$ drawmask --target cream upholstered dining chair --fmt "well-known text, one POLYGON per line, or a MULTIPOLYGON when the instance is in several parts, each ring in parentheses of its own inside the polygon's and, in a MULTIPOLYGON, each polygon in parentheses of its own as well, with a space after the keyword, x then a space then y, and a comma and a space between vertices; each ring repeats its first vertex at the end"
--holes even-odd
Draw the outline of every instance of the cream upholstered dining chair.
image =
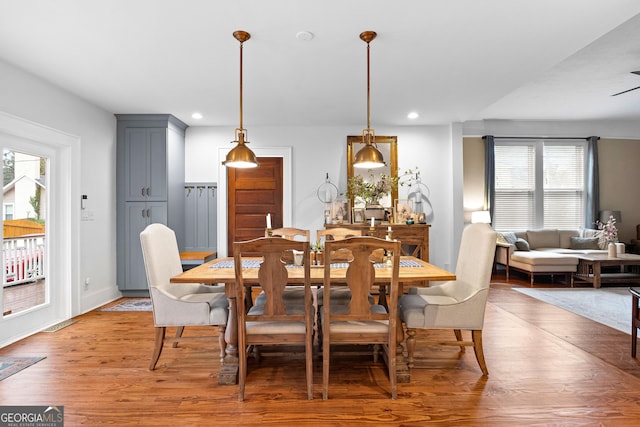
POLYGON ((416 329, 453 329, 457 341, 431 343, 460 346, 462 351, 468 346, 473 346, 478 363, 484 375, 488 375, 482 347, 482 332, 496 244, 496 233, 488 224, 476 223, 468 226, 463 230, 456 268, 456 280, 425 288, 413 288, 408 295, 401 296, 399 303, 400 316, 407 328, 407 348, 410 368, 413 367, 416 329), (463 341, 462 330, 471 330, 472 341, 463 341))
POLYGON ((304 344, 305 352, 307 395, 309 400, 313 399, 313 323, 314 315, 310 285, 310 266, 308 262, 303 266, 304 306, 285 304, 283 296, 289 280, 288 270, 295 268, 286 266, 282 258, 286 251, 297 250, 302 251, 308 260, 309 252, 309 242, 300 242, 274 237, 265 237, 243 242, 235 242, 233 246, 234 264, 236 280, 235 288, 238 305, 238 344, 239 366, 239 401, 244 400, 247 371, 247 346, 277 344, 304 344), (251 291, 244 280, 242 254, 260 252, 263 258, 258 271, 259 284, 263 290, 265 299, 264 303, 247 309, 245 293, 251 291))
MULTIPOLYGON (((352 237, 337 241, 330 241, 325 244, 324 286, 325 292, 324 303, 321 315, 321 326, 323 333, 323 399, 328 399, 328 394, 331 352, 331 346, 335 344, 372 344, 376 347, 382 346, 386 354, 392 399, 397 399, 397 377, 396 370, 397 354, 397 303, 399 280, 400 242, 368 237, 352 237), (346 283, 351 293, 350 301, 346 304, 332 304, 334 286, 345 286, 344 282, 339 284, 334 282, 331 277, 333 255, 344 250, 350 251, 352 255, 349 261, 343 261, 346 265, 346 283), (371 288, 382 273, 390 275, 389 287, 391 296, 388 309, 380 305, 372 304, 369 298, 371 288), (382 249, 390 254, 391 265, 384 263, 374 263, 375 252, 382 249)), ((374 350, 374 361, 377 355, 374 350)))
POLYGON ((193 283, 185 284, 170 284, 170 278, 183 272, 176 237, 174 231, 162 224, 155 223, 147 226, 140 234, 140 238, 147 279, 152 306, 155 329, 155 344, 150 364, 148 369, 154 370, 163 348, 167 327, 177 327, 175 338, 170 339, 173 343, 173 347, 177 346, 178 341, 199 338, 210 339, 210 337, 182 337, 184 326, 190 326, 217 325, 219 330, 220 358, 224 357, 226 344, 224 336, 228 315, 228 301, 222 288, 193 283))

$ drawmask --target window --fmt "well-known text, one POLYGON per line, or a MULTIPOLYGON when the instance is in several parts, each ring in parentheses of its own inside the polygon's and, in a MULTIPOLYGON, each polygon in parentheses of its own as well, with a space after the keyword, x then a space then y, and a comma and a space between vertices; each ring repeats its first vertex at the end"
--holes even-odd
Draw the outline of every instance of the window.
POLYGON ((495 142, 495 190, 494 227, 498 230, 520 230, 546 228, 558 228, 563 229, 578 228, 584 225, 586 208, 585 171, 586 141, 572 140, 551 141, 545 140, 503 140, 495 142))
POLYGON ((3 219, 6 220, 12 220, 14 215, 14 207, 13 203, 6 203, 8 204, 4 204, 4 212, 3 219))

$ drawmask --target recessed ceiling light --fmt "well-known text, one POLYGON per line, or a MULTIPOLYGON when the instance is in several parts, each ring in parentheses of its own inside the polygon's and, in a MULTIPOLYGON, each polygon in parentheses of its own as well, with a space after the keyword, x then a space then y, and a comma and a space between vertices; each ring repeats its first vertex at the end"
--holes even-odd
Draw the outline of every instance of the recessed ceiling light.
POLYGON ((416 112, 410 112, 407 117, 410 119, 415 119, 419 117, 419 114, 416 112))
POLYGON ((198 112, 195 112, 192 114, 192 118, 195 119, 202 119, 203 117, 203 115, 202 114, 198 112))

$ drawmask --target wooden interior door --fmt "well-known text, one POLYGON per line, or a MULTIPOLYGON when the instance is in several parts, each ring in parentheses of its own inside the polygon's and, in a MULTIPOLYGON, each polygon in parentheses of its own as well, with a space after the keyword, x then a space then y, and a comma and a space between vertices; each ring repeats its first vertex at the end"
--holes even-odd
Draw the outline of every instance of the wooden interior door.
POLYGON ((271 213, 272 229, 283 227, 283 159, 279 157, 258 158, 259 167, 247 169, 227 168, 228 199, 228 253, 230 257, 233 253, 232 242, 237 241, 243 241, 264 236, 266 225, 266 214, 271 213))

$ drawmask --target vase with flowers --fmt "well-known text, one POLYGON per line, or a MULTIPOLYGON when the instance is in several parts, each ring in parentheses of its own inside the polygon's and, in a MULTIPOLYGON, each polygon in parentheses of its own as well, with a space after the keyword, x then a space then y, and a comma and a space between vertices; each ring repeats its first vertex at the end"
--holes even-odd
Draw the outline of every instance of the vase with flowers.
POLYGON ((355 201, 365 205, 365 215, 367 219, 372 217, 378 220, 384 219, 385 209, 381 204, 381 199, 391 194, 392 190, 397 189, 399 184, 404 186, 406 183, 403 178, 411 178, 414 172, 413 170, 408 170, 404 173, 397 176, 393 176, 382 173, 376 176, 369 170, 369 177, 365 179, 362 175, 354 175, 348 180, 347 193, 348 197, 355 201))
POLYGON ((616 243, 618 240, 618 231, 616 225, 616 220, 614 216, 609 216, 609 217, 606 223, 604 223, 598 220, 596 223, 598 229, 602 231, 603 236, 607 243, 616 243))

